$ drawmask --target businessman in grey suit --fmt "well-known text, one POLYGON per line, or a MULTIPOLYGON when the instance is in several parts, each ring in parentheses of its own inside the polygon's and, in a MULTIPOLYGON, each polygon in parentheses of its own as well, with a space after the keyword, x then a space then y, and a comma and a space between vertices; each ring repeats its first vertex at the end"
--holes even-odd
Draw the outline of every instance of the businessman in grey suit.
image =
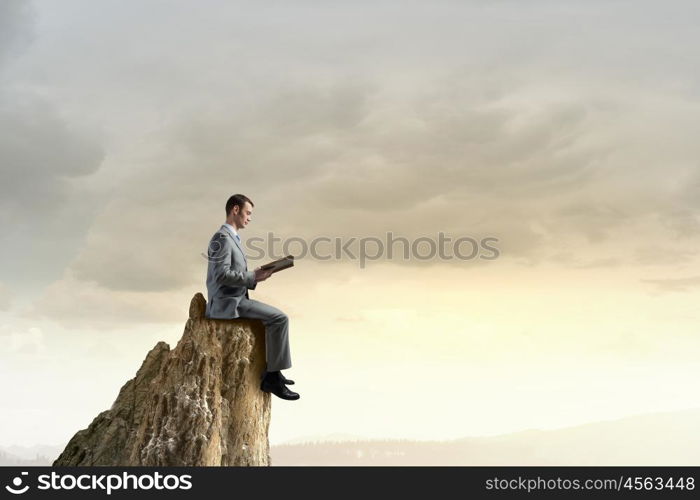
POLYGON ((211 238, 208 249, 207 291, 208 295, 206 310, 206 317, 218 319, 249 318, 262 320, 265 327, 266 356, 267 366, 261 382, 261 390, 272 393, 283 399, 290 400, 299 399, 299 394, 288 389, 294 382, 284 377, 280 371, 291 367, 291 360, 289 344, 289 323, 287 315, 275 307, 249 298, 248 289, 255 289, 258 283, 269 278, 271 272, 257 268, 253 271, 248 271, 246 258, 239 233, 250 222, 254 204, 249 198, 241 194, 235 194, 228 199, 225 207, 226 213, 226 222, 211 238))

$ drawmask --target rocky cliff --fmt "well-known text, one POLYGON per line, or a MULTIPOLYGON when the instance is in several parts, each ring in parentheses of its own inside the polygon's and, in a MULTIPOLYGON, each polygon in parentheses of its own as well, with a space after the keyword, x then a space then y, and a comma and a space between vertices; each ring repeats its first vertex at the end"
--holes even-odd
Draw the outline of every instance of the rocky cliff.
POLYGON ((197 293, 191 301, 189 316, 181 339, 172 351, 165 342, 159 342, 147 355, 136 376, 124 385, 111 408, 99 414, 87 428, 76 433, 53 465, 58 466, 94 465, 191 466, 270 465, 268 434, 270 418, 270 395, 259 390, 260 375, 265 367, 264 325, 256 320, 211 320, 204 317, 206 303, 202 293, 197 293))

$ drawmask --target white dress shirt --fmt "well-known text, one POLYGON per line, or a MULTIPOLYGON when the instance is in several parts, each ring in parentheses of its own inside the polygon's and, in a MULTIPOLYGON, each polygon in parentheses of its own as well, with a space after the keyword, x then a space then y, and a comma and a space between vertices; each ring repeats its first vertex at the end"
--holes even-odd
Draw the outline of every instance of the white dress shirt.
POLYGON ((231 229, 233 232, 238 241, 241 242, 241 239, 236 230, 235 227, 227 223, 224 224, 224 225, 231 229))

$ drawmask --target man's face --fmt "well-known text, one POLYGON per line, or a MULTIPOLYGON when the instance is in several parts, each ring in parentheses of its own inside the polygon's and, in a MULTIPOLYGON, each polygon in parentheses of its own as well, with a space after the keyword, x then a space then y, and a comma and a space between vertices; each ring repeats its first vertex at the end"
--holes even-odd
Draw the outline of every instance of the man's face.
POLYGON ((245 202, 244 206, 242 209, 238 206, 236 206, 231 210, 233 211, 235 224, 237 228, 245 228, 251 220, 252 212, 253 208, 249 202, 245 202))

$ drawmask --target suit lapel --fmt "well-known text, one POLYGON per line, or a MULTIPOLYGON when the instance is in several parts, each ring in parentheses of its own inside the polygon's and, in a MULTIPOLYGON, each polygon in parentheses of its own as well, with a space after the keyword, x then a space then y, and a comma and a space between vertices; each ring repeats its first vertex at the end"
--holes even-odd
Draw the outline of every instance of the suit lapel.
POLYGON ((246 263, 246 268, 247 266, 247 259, 245 253, 242 248, 240 243, 233 232, 226 225, 222 225, 222 227, 234 242, 240 251, 243 256, 246 263))

